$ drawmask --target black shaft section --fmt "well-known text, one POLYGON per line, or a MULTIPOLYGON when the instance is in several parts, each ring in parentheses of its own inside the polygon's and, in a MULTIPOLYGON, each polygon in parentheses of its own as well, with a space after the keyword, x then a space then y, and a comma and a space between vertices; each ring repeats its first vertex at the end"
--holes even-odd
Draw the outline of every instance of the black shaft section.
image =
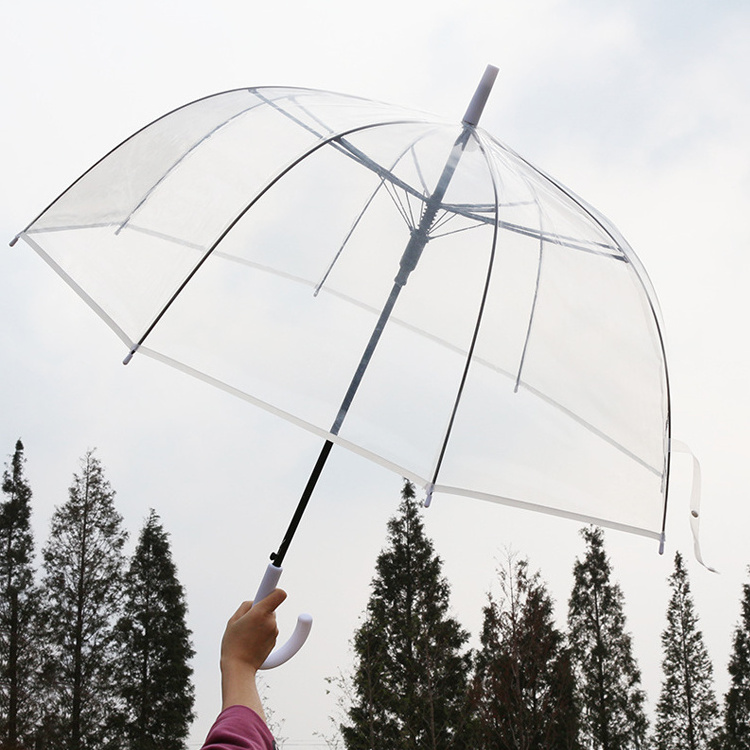
POLYGON ((307 483, 292 519, 277 552, 271 554, 270 559, 277 567, 281 567, 283 561, 289 546, 304 513, 310 498, 330 452, 333 444, 330 440, 326 440, 307 483))

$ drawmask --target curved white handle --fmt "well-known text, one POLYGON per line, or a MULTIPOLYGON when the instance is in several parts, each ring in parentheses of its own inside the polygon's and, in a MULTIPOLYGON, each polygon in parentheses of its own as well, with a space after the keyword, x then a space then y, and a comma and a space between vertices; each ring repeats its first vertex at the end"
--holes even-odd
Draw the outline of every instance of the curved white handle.
MULTIPOLYGON (((274 668, 286 662, 298 652, 304 644, 310 632, 312 625, 312 617, 308 614, 300 614, 291 637, 285 644, 270 654, 260 668, 265 670, 274 668)), ((276 588, 283 569, 270 563, 267 568, 253 602, 261 601, 276 588)))
POLYGON ((284 663, 294 656, 301 648, 304 644, 310 632, 312 625, 312 617, 308 614, 299 614, 295 628, 291 636, 284 645, 277 649, 269 655, 260 668, 264 670, 272 669, 284 663))

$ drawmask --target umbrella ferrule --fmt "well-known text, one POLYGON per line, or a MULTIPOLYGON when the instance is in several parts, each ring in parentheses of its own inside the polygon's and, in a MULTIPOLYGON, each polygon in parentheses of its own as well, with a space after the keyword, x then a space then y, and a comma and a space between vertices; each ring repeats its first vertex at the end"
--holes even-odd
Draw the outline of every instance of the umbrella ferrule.
POLYGON ((498 73, 498 68, 492 65, 488 65, 477 89, 467 109, 463 119, 463 124, 472 127, 476 127, 482 114, 498 73))

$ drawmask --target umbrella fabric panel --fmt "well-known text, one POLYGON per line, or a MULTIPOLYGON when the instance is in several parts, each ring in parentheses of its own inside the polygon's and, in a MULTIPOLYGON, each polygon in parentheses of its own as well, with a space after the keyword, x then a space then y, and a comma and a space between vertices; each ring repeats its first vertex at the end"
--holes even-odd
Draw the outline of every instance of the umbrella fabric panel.
POLYGON ((661 527, 664 500, 666 412, 663 366, 655 340, 646 335, 650 319, 642 304, 642 291, 623 262, 610 263, 604 271, 601 257, 553 246, 540 250, 531 239, 505 234, 499 240, 490 293, 472 363, 437 484, 469 494, 492 496, 496 499, 522 500, 601 523, 615 523, 656 535, 661 527), (590 320, 590 312, 602 294, 607 312, 590 320), (596 295, 592 295, 580 263, 586 265, 596 295), (574 261, 557 269, 555 254, 574 261), (578 271, 566 277, 565 269, 578 271))
POLYGON ((46 210, 26 231, 132 340, 137 340, 205 254, 255 198, 293 162, 331 134, 333 128, 358 128, 376 116, 386 121, 406 117, 403 111, 349 97, 285 89, 244 89, 204 99, 170 113, 132 136, 86 173, 46 210), (324 128, 317 108, 329 124, 324 128))
MULTIPOLYGON (((317 151, 287 175, 240 221, 178 298, 148 340, 148 346, 324 430, 330 430, 399 268, 399 260, 412 230, 389 190, 378 188, 380 179, 335 148, 317 151)), ((487 277, 493 228, 482 222, 472 230, 468 244, 462 232, 432 239, 402 292, 341 429, 340 437, 389 462, 407 466, 409 474, 426 477, 434 464, 445 430, 477 319, 482 289, 487 277)), ((412 158, 398 161, 412 143, 447 154, 456 138, 455 130, 428 136, 408 129, 384 157, 404 182, 432 178, 426 169, 420 176, 412 158)), ((394 142, 388 126, 355 136, 352 144, 371 153, 389 150, 376 141, 394 142)), ((466 161, 468 171, 484 172, 486 201, 492 198, 488 169, 477 151, 478 166, 466 161)))
POLYGON ((437 486, 439 490, 560 515, 657 538, 662 530, 664 477, 634 460, 553 405, 527 390, 493 390, 489 399, 483 389, 492 378, 491 371, 477 368, 477 376, 467 384, 437 486))
POLYGON ((544 255, 537 302, 522 374, 523 382, 557 402, 657 471, 664 470, 665 430, 667 422, 666 380, 660 346, 651 311, 632 267, 626 263, 608 264, 606 274, 601 267, 605 261, 599 256, 567 253, 564 248, 550 246, 544 255))

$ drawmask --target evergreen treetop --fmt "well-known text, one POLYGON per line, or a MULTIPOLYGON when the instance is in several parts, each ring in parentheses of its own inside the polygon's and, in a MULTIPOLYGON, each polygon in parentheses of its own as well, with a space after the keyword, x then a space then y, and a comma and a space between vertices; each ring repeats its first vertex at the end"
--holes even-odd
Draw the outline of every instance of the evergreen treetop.
POLYGON ((365 617, 353 641, 356 664, 352 682, 353 702, 348 711, 348 723, 340 728, 348 750, 441 750, 459 747, 464 723, 465 695, 470 659, 462 650, 469 636, 449 613, 450 588, 442 573, 442 563, 425 532, 413 486, 405 481, 398 513, 388 522, 386 546, 378 557, 365 617))
POLYGON ((114 626, 121 602, 123 586, 123 549, 127 536, 114 505, 114 492, 104 475, 103 467, 91 450, 82 459, 80 473, 74 475, 67 502, 55 510, 52 518, 50 535, 43 551, 45 572, 43 586, 47 614, 45 639, 47 644, 46 673, 49 698, 45 723, 47 747, 71 750, 102 750, 119 748, 123 740, 115 728, 120 706, 112 689, 119 655, 114 648, 114 626))
POLYGON ((134 750, 183 750, 193 716, 194 689, 190 679, 193 671, 189 663, 194 653, 190 640, 191 633, 186 624, 187 607, 183 588, 179 583, 168 536, 153 508, 143 527, 125 579, 124 612, 118 624, 118 641, 121 648, 120 673, 121 692, 125 705, 125 721, 128 746, 134 750))
POLYGON ((750 583, 745 583, 743 587, 740 618, 735 628, 731 655, 728 667, 730 678, 730 684, 724 699, 724 719, 721 735, 720 750, 750 750, 750 583))
POLYGON ((626 628, 623 593, 619 585, 612 580, 612 567, 604 548, 604 535, 600 528, 592 526, 581 529, 586 546, 585 556, 574 563, 574 583, 569 602, 568 616, 569 636, 576 683, 577 698, 581 713, 581 735, 584 746, 597 750, 639 750, 646 746, 648 725, 644 707, 645 694, 641 687, 641 676, 633 654, 632 639, 626 628))
POLYGON ((30 521, 32 493, 24 471, 25 460, 23 443, 19 438, 9 465, 4 469, 2 485, 3 500, 0 504, 0 745, 12 748, 30 742, 36 720, 36 674, 38 670, 38 646, 36 631, 39 602, 33 567, 34 543, 30 521))
POLYGON ((19 439, 16 443, 10 465, 6 467, 3 475, 2 492, 6 497, 0 505, 0 548, 3 552, 0 556, 0 580, 6 590, 20 590, 26 588, 33 579, 33 570, 32 566, 34 551, 33 537, 30 524, 32 493, 24 472, 25 459, 23 442, 19 439))
POLYGON ((664 676, 657 708, 655 743, 658 750, 708 750, 712 743, 716 727, 718 709, 713 691, 713 669, 705 646, 692 599, 687 571, 681 554, 676 551, 673 572, 668 579, 672 592, 667 611, 667 625, 661 636, 663 655, 662 667, 664 676))
POLYGON ((476 656, 471 701, 474 746, 487 750, 518 748, 533 750, 573 750, 577 748, 578 718, 574 697, 571 664, 564 636, 554 625, 552 600, 539 574, 530 572, 527 560, 509 555, 499 571, 500 597, 496 599, 490 594, 484 612, 480 649, 476 656))

